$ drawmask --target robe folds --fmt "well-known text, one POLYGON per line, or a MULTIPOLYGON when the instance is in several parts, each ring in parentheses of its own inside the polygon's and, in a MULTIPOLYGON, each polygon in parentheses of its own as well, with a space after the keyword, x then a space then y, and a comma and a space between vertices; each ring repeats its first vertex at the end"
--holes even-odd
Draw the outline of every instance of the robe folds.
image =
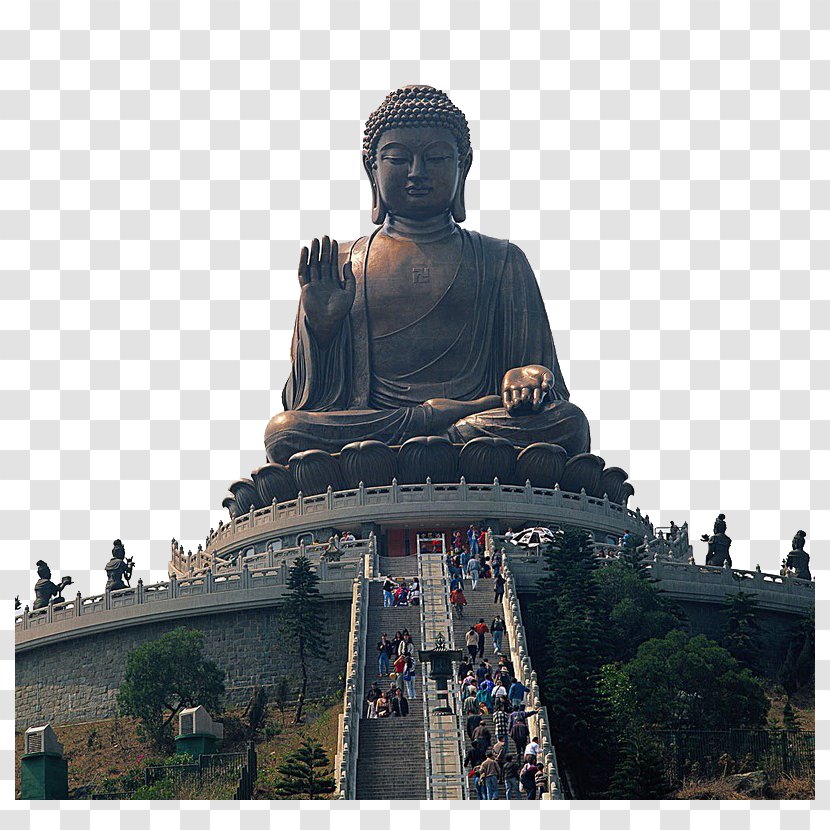
POLYGON ((462 253, 457 274, 436 304, 417 318, 404 301, 400 308, 400 324, 394 332, 373 337, 367 287, 373 278, 365 268, 374 233, 340 249, 340 269, 350 259, 356 283, 355 304, 328 345, 319 345, 310 329, 302 305, 298 310, 291 347, 292 369, 283 392, 284 413, 276 415, 266 429, 265 443, 269 460, 284 463, 293 452, 314 448, 337 452, 348 442, 375 439, 394 446, 414 436, 441 434, 460 444, 482 434, 506 437, 519 447, 542 440, 563 445, 570 455, 589 450, 590 442, 587 420, 581 410, 568 402, 569 394, 558 361, 544 304, 535 276, 522 250, 511 243, 457 227, 462 253), (500 395, 502 379, 508 370, 534 364, 548 367, 554 375, 554 389, 542 411, 526 416, 511 416, 501 407, 470 416, 452 426, 437 428, 435 414, 425 402, 436 397, 467 402, 490 395, 500 395), (457 328, 448 334, 443 327, 450 309, 457 328), (441 321, 443 339, 435 336, 437 321, 441 321))

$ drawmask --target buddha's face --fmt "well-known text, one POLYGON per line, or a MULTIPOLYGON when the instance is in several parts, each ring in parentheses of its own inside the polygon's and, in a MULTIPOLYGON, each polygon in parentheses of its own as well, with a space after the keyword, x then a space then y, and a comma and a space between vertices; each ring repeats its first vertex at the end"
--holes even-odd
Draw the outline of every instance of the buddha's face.
POLYGON ((459 167, 459 155, 455 136, 447 127, 402 127, 385 130, 380 137, 377 152, 376 182, 389 214, 415 219, 425 219, 450 210, 462 171, 459 167))

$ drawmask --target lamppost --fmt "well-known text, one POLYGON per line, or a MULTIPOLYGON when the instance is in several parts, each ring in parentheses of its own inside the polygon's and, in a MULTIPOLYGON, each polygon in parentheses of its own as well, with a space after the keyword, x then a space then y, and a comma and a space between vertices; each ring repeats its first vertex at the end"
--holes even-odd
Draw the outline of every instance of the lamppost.
POLYGON ((447 645, 443 634, 439 632, 435 638, 435 647, 430 650, 419 650, 419 659, 422 663, 427 662, 431 665, 429 677, 436 682, 437 697, 440 704, 443 699, 443 704, 431 710, 436 714, 453 714, 453 710, 450 706, 447 681, 453 677, 452 663, 460 661, 463 652, 459 650, 453 650, 447 649, 447 645))

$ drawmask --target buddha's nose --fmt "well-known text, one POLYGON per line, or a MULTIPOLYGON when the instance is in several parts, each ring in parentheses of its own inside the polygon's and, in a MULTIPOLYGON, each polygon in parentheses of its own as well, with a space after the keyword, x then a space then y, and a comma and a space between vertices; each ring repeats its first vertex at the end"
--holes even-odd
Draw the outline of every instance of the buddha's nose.
POLYGON ((426 178, 426 165, 424 157, 420 154, 416 153, 413 158, 409 172, 409 179, 416 179, 420 180, 426 178))

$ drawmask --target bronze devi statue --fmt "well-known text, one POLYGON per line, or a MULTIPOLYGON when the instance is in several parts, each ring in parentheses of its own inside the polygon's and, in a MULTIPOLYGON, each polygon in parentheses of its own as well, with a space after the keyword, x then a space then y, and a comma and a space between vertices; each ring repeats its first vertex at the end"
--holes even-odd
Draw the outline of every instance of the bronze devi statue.
POLYGON ((467 119, 442 91, 426 86, 411 86, 391 92, 366 122, 363 162, 373 193, 372 221, 378 226, 371 235, 341 245, 325 236, 301 251, 299 266, 301 297, 292 343, 292 370, 282 396, 285 412, 276 415, 266 427, 265 444, 269 461, 285 463, 293 453, 311 448, 337 452, 349 442, 373 439, 395 446, 414 436, 443 435, 458 445, 480 436, 504 437, 519 448, 535 442, 559 443, 569 456, 590 451, 589 421, 572 402, 560 368, 542 298, 533 272, 523 252, 514 244, 459 227, 465 219, 464 188, 473 158, 467 119))
POLYGON ((112 556, 105 567, 107 579, 105 590, 110 591, 117 590, 129 587, 129 583, 134 567, 134 562, 132 557, 127 558, 124 545, 120 539, 116 539, 113 543, 112 556))

